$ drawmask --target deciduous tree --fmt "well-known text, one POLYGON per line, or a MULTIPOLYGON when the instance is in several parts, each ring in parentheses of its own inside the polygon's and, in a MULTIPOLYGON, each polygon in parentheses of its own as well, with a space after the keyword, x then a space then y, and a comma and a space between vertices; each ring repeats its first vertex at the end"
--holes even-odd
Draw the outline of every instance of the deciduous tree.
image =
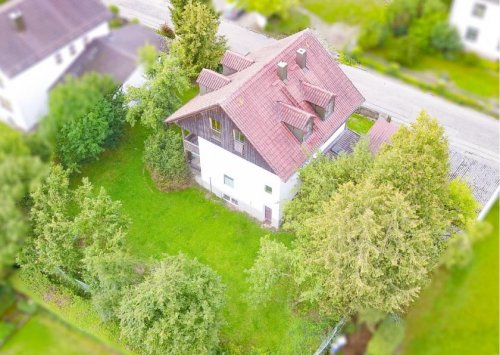
POLYGON ((226 49, 226 39, 217 35, 219 22, 217 17, 206 4, 189 1, 185 6, 182 15, 182 23, 176 28, 178 37, 172 42, 171 53, 179 59, 180 64, 186 71, 190 78, 196 77, 202 68, 213 69, 217 69, 220 60, 226 49))
POLYGON ((218 343, 218 333, 222 322, 221 311, 225 298, 224 294, 225 290, 220 277, 214 271, 195 260, 191 260, 182 255, 168 257, 156 265, 143 282, 130 289, 122 300, 118 315, 120 321, 121 335, 133 348, 138 349, 147 354, 184 354, 189 353, 204 354, 213 352, 218 343))
POLYGON ((129 108, 126 117, 128 122, 132 125, 139 121, 140 123, 149 128, 156 129, 163 125, 163 120, 181 106, 182 102, 180 95, 189 87, 189 82, 187 78, 186 73, 181 67, 178 60, 174 57, 170 55, 158 54, 158 60, 152 61, 151 49, 143 52, 143 58, 147 66, 148 80, 142 87, 129 87, 126 95, 126 99, 129 104, 129 108))

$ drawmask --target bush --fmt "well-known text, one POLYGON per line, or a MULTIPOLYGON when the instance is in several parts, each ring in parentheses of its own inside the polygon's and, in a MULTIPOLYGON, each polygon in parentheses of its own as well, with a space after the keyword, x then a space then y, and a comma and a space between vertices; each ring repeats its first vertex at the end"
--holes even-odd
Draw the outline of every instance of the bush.
POLYGON ((168 38, 173 39, 175 38, 175 34, 174 30, 165 23, 161 25, 160 26, 157 30, 157 33, 163 36, 168 38))
POLYGON ((31 154, 31 155, 39 157, 41 161, 45 162, 49 162, 51 158, 52 154, 52 148, 50 144, 46 140, 35 134, 31 134, 26 137, 26 144, 31 154))
POLYGON ((156 265, 151 274, 147 276, 143 282, 128 290, 124 295, 118 314, 120 321, 121 335, 127 341, 129 345, 145 354, 208 354, 213 353, 218 344, 218 335, 219 329, 222 324, 222 308, 225 302, 225 288, 219 275, 211 269, 195 260, 189 259, 183 255, 168 257, 156 265))
POLYGON ((119 7, 117 5, 111 4, 108 8, 111 13, 115 16, 118 16, 120 11, 119 7))
POLYGON ((361 33, 358 39, 358 44, 364 49, 371 49, 381 47, 384 43, 388 35, 388 28, 386 23, 382 20, 375 20, 370 22, 363 28, 361 33))
POLYGON ((118 28, 122 26, 123 24, 123 20, 120 18, 116 17, 111 19, 110 19, 108 23, 110 28, 118 28))
POLYGON ((446 21, 442 21, 434 26, 431 33, 430 42, 430 46, 442 54, 445 58, 450 59, 456 59, 458 54, 462 49, 462 45, 461 40, 456 28, 450 26, 446 21))
POLYGON ((405 36, 399 38, 393 39, 390 44, 388 44, 389 49, 388 54, 389 59, 399 63, 400 64, 409 67, 415 65, 421 54, 421 49, 419 45, 412 36, 405 36))
POLYGON ((172 129, 163 130, 161 128, 158 132, 150 136, 145 142, 144 161, 153 178, 161 190, 168 191, 185 187, 190 183, 190 172, 185 159, 183 147, 182 138, 180 134, 172 129))
POLYGON ((472 52, 462 52, 460 59, 463 63, 470 66, 474 66, 476 67, 481 65, 482 63, 482 59, 476 53, 472 52))

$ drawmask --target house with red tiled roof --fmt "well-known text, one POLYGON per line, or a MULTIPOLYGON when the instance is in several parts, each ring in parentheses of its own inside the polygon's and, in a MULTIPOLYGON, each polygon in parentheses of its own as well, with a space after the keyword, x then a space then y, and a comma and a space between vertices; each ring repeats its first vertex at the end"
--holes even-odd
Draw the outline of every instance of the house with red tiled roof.
POLYGON ((298 179, 297 171, 318 151, 325 152, 345 130, 348 117, 364 102, 364 98, 343 72, 330 53, 310 30, 305 30, 271 45, 245 55, 227 51, 221 60, 222 74, 206 69, 201 72, 197 80, 201 93, 166 119, 166 123, 175 123, 183 129, 184 145, 190 166, 197 171, 197 182, 237 208, 277 228, 282 217, 284 203, 293 197, 298 179))

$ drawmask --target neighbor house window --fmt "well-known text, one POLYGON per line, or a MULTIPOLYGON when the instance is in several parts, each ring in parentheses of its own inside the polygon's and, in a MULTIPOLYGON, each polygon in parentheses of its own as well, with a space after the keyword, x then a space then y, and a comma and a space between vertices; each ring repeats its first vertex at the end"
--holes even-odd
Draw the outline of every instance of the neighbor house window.
POLYGON ((486 5, 484 4, 476 3, 473 8, 472 15, 479 18, 483 18, 485 14, 486 9, 486 5))
POLYGON ((245 141, 245 137, 242 133, 242 132, 236 129, 233 130, 234 144, 234 150, 240 154, 242 154, 245 141))
POLYGON ((57 53, 55 56, 55 60, 57 64, 61 64, 63 60, 61 53, 57 53))
POLYGON ((75 44, 71 44, 69 47, 69 52, 73 57, 76 53, 76 49, 74 45, 75 44))
POLYGON ((466 30, 465 38, 467 41, 474 42, 477 40, 479 32, 478 29, 470 27, 466 30))
POLYGON ((234 179, 226 175, 224 175, 224 184, 233 188, 234 188, 234 179))
POLYGON ((10 112, 12 112, 12 107, 11 102, 7 99, 3 97, 0 96, 0 106, 4 108, 6 110, 10 112))
POLYGON ((265 192, 271 194, 272 194, 272 187, 271 187, 267 185, 265 185, 265 192))

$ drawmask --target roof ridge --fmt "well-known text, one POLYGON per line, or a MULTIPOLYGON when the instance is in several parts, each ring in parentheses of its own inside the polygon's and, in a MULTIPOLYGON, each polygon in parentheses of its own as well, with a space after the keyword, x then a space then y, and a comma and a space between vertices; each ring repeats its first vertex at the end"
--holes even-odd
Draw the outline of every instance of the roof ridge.
POLYGON ((310 117, 314 117, 314 115, 293 105, 288 104, 282 101, 275 101, 279 104, 284 106, 297 112, 297 113, 304 114, 310 117))
MULTIPOLYGON (((311 29, 307 28, 289 37, 283 38, 281 41, 291 40, 288 44, 269 59, 253 74, 238 87, 236 87, 232 93, 226 98, 221 101, 220 104, 222 106, 226 104, 232 100, 255 81, 257 78, 264 75, 266 71, 268 66, 272 63, 289 48, 305 35, 311 35, 311 29)), ((261 47, 258 51, 261 51, 266 48, 271 48, 276 46, 276 42, 267 46, 261 47)), ((257 51, 255 51, 249 54, 250 56, 257 51)))

